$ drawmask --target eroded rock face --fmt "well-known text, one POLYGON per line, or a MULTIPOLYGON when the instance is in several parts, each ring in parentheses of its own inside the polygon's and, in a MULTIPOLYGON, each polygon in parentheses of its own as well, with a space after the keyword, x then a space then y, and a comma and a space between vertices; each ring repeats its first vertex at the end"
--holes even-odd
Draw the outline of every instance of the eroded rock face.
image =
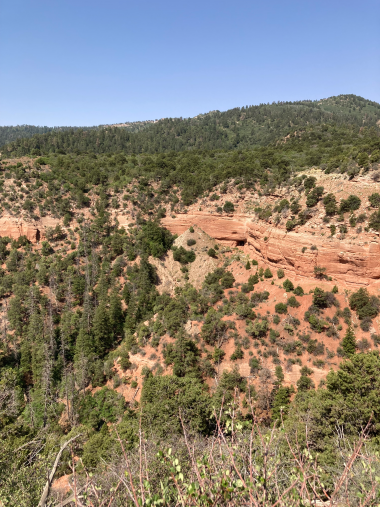
POLYGON ((36 243, 42 239, 42 235, 40 230, 37 225, 32 223, 28 223, 24 221, 11 216, 4 216, 0 218, 0 236, 5 237, 7 236, 13 239, 17 240, 20 236, 26 236, 29 241, 33 243, 36 243))
POLYGON ((368 241, 357 244, 347 241, 341 241, 335 238, 314 235, 304 232, 286 231, 259 221, 252 221, 252 216, 244 215, 225 216, 208 214, 204 212, 195 212, 191 214, 178 214, 176 218, 165 217, 161 223, 173 233, 181 234, 192 225, 197 225, 212 237, 222 243, 234 246, 241 246, 256 259, 261 260, 274 267, 288 269, 301 276, 314 276, 314 266, 325 267, 327 275, 352 285, 367 285, 378 280, 380 285, 380 248, 378 240, 371 235, 368 241))

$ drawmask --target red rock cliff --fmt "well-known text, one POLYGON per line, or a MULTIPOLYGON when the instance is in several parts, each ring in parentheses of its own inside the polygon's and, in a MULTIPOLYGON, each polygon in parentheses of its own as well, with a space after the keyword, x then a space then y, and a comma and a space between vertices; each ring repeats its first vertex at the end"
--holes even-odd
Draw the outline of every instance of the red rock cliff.
POLYGON ((0 236, 3 237, 7 236, 13 239, 17 240, 21 236, 26 236, 29 241, 33 243, 38 242, 41 238, 41 232, 34 223, 28 223, 23 220, 10 216, 4 216, 0 218, 0 236))
POLYGON ((380 248, 378 240, 373 234, 367 236, 368 241, 355 243, 322 236, 318 236, 303 232, 289 232, 256 220, 252 221, 252 215, 236 214, 232 216, 213 215, 205 212, 194 212, 190 214, 177 214, 176 218, 165 217, 161 223, 173 233, 181 234, 192 225, 197 225, 209 235, 222 243, 234 246, 241 246, 255 258, 277 268, 288 269, 301 276, 314 276, 314 266, 318 265, 326 268, 327 275, 352 285, 367 285, 380 279, 380 248), (303 246, 307 249, 302 252, 303 246))

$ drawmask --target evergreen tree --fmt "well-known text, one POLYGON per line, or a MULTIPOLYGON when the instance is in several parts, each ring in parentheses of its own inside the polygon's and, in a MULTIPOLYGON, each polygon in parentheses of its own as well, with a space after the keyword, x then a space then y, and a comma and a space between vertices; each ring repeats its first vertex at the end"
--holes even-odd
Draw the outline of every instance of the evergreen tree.
POLYGON ((108 311, 105 304, 102 300, 95 311, 93 322, 92 331, 94 339, 95 348, 98 353, 103 354, 109 348, 111 344, 112 330, 110 325, 110 321, 108 311))
POLYGON ((351 325, 350 324, 348 328, 342 342, 342 347, 346 356, 350 356, 356 353, 356 340, 355 335, 353 329, 351 325))

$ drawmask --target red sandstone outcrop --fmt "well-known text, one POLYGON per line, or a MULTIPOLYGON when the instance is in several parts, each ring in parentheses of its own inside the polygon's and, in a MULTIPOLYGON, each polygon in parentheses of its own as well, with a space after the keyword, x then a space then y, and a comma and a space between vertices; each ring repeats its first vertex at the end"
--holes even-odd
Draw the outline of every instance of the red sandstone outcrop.
POLYGON ((214 215, 200 211, 187 214, 178 214, 175 218, 167 217, 162 220, 162 224, 173 233, 181 234, 192 225, 197 225, 209 235, 222 243, 234 246, 241 246, 255 258, 277 268, 287 269, 301 276, 314 276, 314 266, 325 266, 327 275, 352 285, 367 285, 380 279, 380 248, 378 238, 368 234, 367 241, 356 242, 316 235, 306 232, 287 231, 260 221, 252 220, 252 215, 237 214, 230 216, 214 215), (306 250, 302 251, 305 246, 306 250))
POLYGON ((35 223, 29 223, 23 220, 9 215, 4 216, 0 217, 0 236, 5 237, 7 236, 13 239, 17 240, 20 236, 26 236, 30 242, 35 243, 42 239, 42 235, 40 230, 35 223))

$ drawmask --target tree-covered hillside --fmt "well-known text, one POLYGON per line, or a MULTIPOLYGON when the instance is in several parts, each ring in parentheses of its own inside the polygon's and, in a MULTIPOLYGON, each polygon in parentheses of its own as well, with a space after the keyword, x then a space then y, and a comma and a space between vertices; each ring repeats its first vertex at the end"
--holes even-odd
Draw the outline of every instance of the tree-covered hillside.
MULTIPOLYGON (((44 134, 50 132, 55 132, 74 131, 79 128, 87 130, 109 128, 107 125, 103 125, 88 127, 65 127, 63 126, 57 127, 37 126, 29 125, 20 125, 16 126, 0 126, 0 147, 13 142, 19 139, 26 139, 34 136, 38 134, 44 134)), ((152 121, 139 121, 135 122, 127 122, 123 124, 114 124, 112 128, 121 128, 128 132, 137 132, 141 130, 151 123, 155 123, 152 121)))
MULTIPOLYGON (((356 289, 332 278, 326 267, 315 264, 311 280, 267 263, 261 254, 220 244, 193 225, 179 239, 162 226, 161 218, 209 209, 209 217, 231 215, 254 194, 256 201, 246 213, 266 231, 278 226, 282 234, 310 224, 311 254, 318 261, 317 240, 357 242, 374 247, 374 233, 380 230, 380 194, 367 189, 380 179, 380 130, 377 125, 380 105, 352 96, 340 96, 316 102, 265 105, 212 113, 192 119, 162 120, 132 134, 122 127, 52 131, 8 144, 0 159, 0 216, 8 231, 0 240, 0 506, 19 507, 60 506, 59 493, 51 491, 49 476, 61 479, 67 506, 225 506, 302 507, 320 502, 361 507, 380 504, 380 414, 379 297, 373 287, 356 289), (355 185, 359 178, 368 192, 342 196, 343 184, 355 185), (21 227, 39 229, 32 242, 16 233, 21 227), (324 187, 318 184, 316 173, 332 180, 324 187), (316 228, 316 218, 323 222, 324 230, 316 228)), ((299 233, 299 255, 309 255, 299 233)), ((268 251, 271 247, 269 234, 263 238, 268 251)))
POLYGON ((28 154, 69 153, 91 152, 96 153, 118 152, 133 153, 158 153, 172 151, 182 151, 190 149, 243 149, 267 145, 297 129, 303 129, 309 126, 321 124, 375 127, 380 119, 380 104, 352 95, 344 95, 318 101, 306 101, 264 104, 232 109, 225 112, 214 111, 191 118, 167 118, 148 125, 138 132, 130 132, 127 128, 113 127, 90 130, 86 129, 56 130, 34 136, 28 139, 18 139, 3 148, 5 153, 20 156, 28 154))

